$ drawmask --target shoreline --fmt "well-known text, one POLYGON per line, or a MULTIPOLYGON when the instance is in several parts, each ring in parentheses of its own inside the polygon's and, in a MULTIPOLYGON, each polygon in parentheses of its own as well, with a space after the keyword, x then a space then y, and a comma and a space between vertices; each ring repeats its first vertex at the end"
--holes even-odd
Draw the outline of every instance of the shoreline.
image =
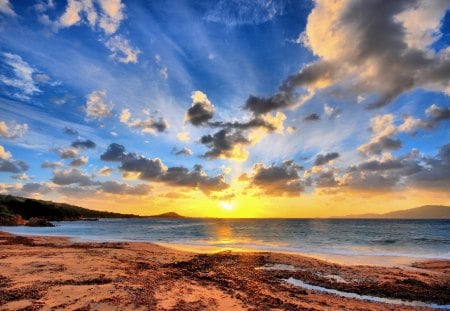
POLYGON ((352 310, 406 310, 429 309, 433 306, 450 309, 450 260, 428 261, 416 263, 410 269, 398 267, 364 266, 342 265, 296 254, 269 252, 241 252, 227 251, 216 253, 196 253, 177 250, 146 242, 78 242, 62 237, 36 236, 21 236, 0 232, 0 310, 14 310, 32 308, 39 310, 62 310, 66 309, 95 310, 125 309, 134 310, 240 310, 261 309, 296 310, 300 309, 325 310, 330 308, 352 310), (414 302, 413 305, 388 303, 354 298, 360 296, 414 302), (302 287, 289 284, 286 280, 299 280, 310 287, 302 287), (329 293, 351 294, 350 298, 329 293), (322 288, 329 291, 316 290, 322 288))
POLYGON ((348 254, 328 252, 306 251, 295 250, 291 247, 287 247, 268 245, 242 245, 236 246, 232 243, 225 243, 220 246, 212 244, 200 244, 195 242, 182 244, 179 242, 166 242, 146 240, 138 240, 111 238, 98 238, 85 236, 85 237, 44 233, 38 235, 35 233, 2 231, 7 227, 0 228, 0 232, 5 232, 11 234, 32 237, 59 237, 68 239, 74 242, 87 243, 101 243, 105 242, 120 243, 149 243, 176 250, 181 251, 199 254, 211 254, 223 251, 242 252, 242 253, 251 252, 269 252, 296 255, 313 258, 341 265, 362 265, 388 267, 401 267, 406 268, 410 267, 413 263, 439 260, 450 261, 450 258, 444 258, 437 256, 418 254, 348 254))

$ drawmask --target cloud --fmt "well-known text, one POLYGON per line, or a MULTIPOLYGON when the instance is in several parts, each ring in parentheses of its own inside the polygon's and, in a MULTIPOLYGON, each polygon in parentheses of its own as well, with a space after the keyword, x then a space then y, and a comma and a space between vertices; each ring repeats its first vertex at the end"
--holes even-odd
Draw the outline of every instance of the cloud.
POLYGON ((99 0, 99 2, 102 12, 100 15, 99 23, 99 27, 107 34, 112 34, 116 32, 119 27, 121 22, 124 18, 124 11, 125 5, 119 0, 99 0))
POLYGON ((74 148, 61 148, 57 150, 57 151, 61 159, 66 159, 75 158, 78 154, 78 150, 74 148))
POLYGON ((320 89, 336 84, 357 95, 372 94, 378 98, 369 105, 374 108, 381 107, 388 104, 405 91, 418 87, 445 92, 449 86, 450 66, 449 50, 434 52, 425 45, 412 43, 413 38, 425 38, 428 44, 438 37, 428 34, 439 33, 438 26, 450 4, 445 0, 431 3, 424 1, 344 1, 318 0, 309 16, 305 32, 303 36, 303 42, 319 59, 288 79, 288 83, 292 88, 305 87, 320 89), (418 20, 430 20, 430 11, 433 20, 416 27, 418 20), (306 77, 315 77, 307 80, 306 77), (367 23, 368 18, 371 22, 367 23))
POLYGON ((132 173, 142 180, 160 182, 175 186, 187 187, 201 190, 205 193, 226 189, 229 185, 225 182, 223 174, 212 177, 208 176, 202 169, 201 165, 195 165, 193 170, 189 171, 186 167, 167 167, 159 158, 149 159, 143 156, 138 155, 134 153, 125 153, 125 147, 115 143, 110 145, 105 153, 101 155, 101 159, 107 161, 115 161, 120 162, 119 170, 124 174, 132 173))
POLYGON ((272 1, 258 0, 253 1, 237 0, 221 0, 214 3, 214 7, 207 11, 205 15, 205 19, 210 22, 221 23, 230 26, 249 25, 247 24, 255 25, 267 22, 284 13, 286 4, 285 2, 276 0, 272 1))
POLYGON ((106 167, 101 168, 98 172, 99 175, 102 176, 110 176, 113 170, 112 168, 108 167, 104 166, 106 167))
POLYGON ((48 184, 44 183, 27 183, 22 186, 21 191, 22 192, 30 194, 46 194, 52 191, 52 189, 48 184))
POLYGON ((106 103, 106 92, 104 91, 94 91, 87 96, 86 108, 86 112, 88 117, 106 117, 110 115, 112 107, 112 102, 108 103, 106 103))
POLYGON ((142 52, 138 48, 132 47, 127 39, 119 35, 117 35, 107 40, 105 44, 108 49, 112 52, 111 57, 116 60, 123 63, 138 63, 138 55, 142 52))
POLYGON ((253 170, 251 176, 241 176, 241 180, 247 180, 251 187, 256 187, 268 195, 281 196, 298 196, 304 190, 303 183, 298 173, 298 171, 302 168, 292 161, 285 161, 280 165, 273 164, 267 167, 261 163, 257 163, 253 166, 253 170))
POLYGON ((85 165, 87 163, 88 163, 89 158, 86 156, 81 156, 83 157, 73 159, 70 163, 70 166, 77 167, 79 167, 85 165))
POLYGON ((439 151, 435 157, 425 157, 420 160, 424 163, 423 169, 414 174, 409 177, 407 181, 410 186, 421 188, 434 189, 447 191, 450 187, 450 143, 449 143, 441 147, 439 151))
POLYGON ((227 129, 223 129, 211 135, 206 135, 201 137, 200 142, 208 147, 210 149, 204 155, 205 158, 213 159, 216 158, 224 158, 238 160, 244 160, 248 158, 248 153, 243 147, 252 143, 243 135, 242 131, 238 130, 227 129))
POLYGON ((12 157, 11 153, 10 153, 7 151, 5 149, 1 144, 0 147, 0 159, 5 160, 7 160, 11 158, 12 157))
POLYGON ((318 121, 320 120, 320 116, 318 114, 314 113, 311 114, 303 118, 304 121, 318 121))
POLYGON ((124 17, 124 6, 120 0, 95 0, 96 6, 92 0, 68 0, 67 5, 63 14, 55 24, 56 28, 64 28, 69 27, 83 23, 87 23, 92 29, 97 27, 104 31, 105 34, 110 35, 115 33, 124 17))
POLYGON ((204 93, 200 91, 195 91, 191 97, 193 101, 191 106, 186 113, 185 120, 196 126, 204 125, 213 117, 215 109, 213 105, 204 93))
POLYGON ((145 195, 149 193, 151 189, 150 185, 144 184, 140 184, 133 186, 131 186, 125 183, 120 183, 116 181, 108 181, 101 183, 101 184, 99 189, 104 192, 106 193, 126 195, 145 195))
POLYGON ((144 119, 132 119, 131 112, 127 109, 123 109, 119 117, 120 121, 125 124, 131 128, 139 129, 141 133, 149 133, 154 134, 158 132, 165 132, 170 126, 168 122, 162 117, 156 118, 151 116, 144 119))
POLYGON ((175 155, 186 155, 188 156, 194 154, 191 152, 193 151, 188 148, 185 147, 179 150, 175 150, 175 155))
POLYGON ((366 144, 359 146, 358 150, 367 155, 376 154, 380 154, 384 151, 389 150, 397 150, 401 148, 402 142, 398 139, 393 139, 392 136, 396 134, 398 131, 397 127, 394 124, 394 116, 391 114, 387 114, 383 115, 378 115, 371 119, 371 129, 373 136, 370 141, 366 144))
POLYGON ((250 110, 256 115, 260 114, 264 114, 271 111, 276 110, 280 110, 295 105, 295 101, 293 100, 292 95, 284 92, 268 97, 259 97, 251 95, 249 97, 245 102, 244 109, 250 110))
POLYGON ((248 158, 248 153, 244 147, 256 143, 264 137, 267 133, 274 132, 283 133, 284 129, 284 122, 286 115, 278 111, 275 115, 267 113, 260 115, 253 115, 251 118, 244 121, 210 121, 214 115, 215 108, 204 93, 197 91, 192 94, 193 101, 185 116, 185 120, 196 126, 203 126, 211 128, 218 128, 221 129, 212 134, 205 135, 200 138, 200 143, 205 145, 209 150, 204 154, 204 158, 211 159, 221 158, 242 161, 248 158))
POLYGON ((0 13, 2 13, 6 15, 12 16, 16 16, 16 14, 13 9, 11 3, 8 1, 10 0, 0 0, 0 13))
POLYGON ((13 123, 8 126, 4 121, 0 121, 0 136, 2 136, 9 139, 12 139, 23 136, 27 131, 28 130, 28 126, 25 122, 25 124, 17 124, 13 122, 13 123))
POLYGON ((96 147, 96 144, 92 141, 88 139, 86 140, 77 140, 73 142, 72 142, 71 146, 78 149, 91 149, 96 147))
POLYGON ((23 174, 13 175, 9 177, 16 180, 25 181, 30 180, 30 177, 25 173, 21 173, 23 174))
POLYGON ((446 107, 442 108, 436 105, 436 104, 433 104, 426 110, 426 114, 430 116, 431 116, 432 120, 433 123, 437 123, 444 120, 450 120, 450 107, 446 107))
POLYGON ((314 162, 314 166, 320 166, 326 164, 331 161, 338 158, 340 156, 339 153, 335 152, 331 152, 333 153, 328 153, 324 155, 321 154, 317 155, 317 156, 314 162))
POLYGON ((52 162, 46 161, 41 164, 41 168, 55 169, 56 168, 63 166, 63 163, 61 162, 52 162))
POLYGON ((100 156, 101 160, 105 161, 118 162, 122 160, 126 154, 125 153, 125 147, 122 145, 115 143, 111 143, 108 147, 106 151, 100 156))
POLYGON ((19 173, 21 173, 28 170, 29 167, 27 163, 23 161, 19 160, 5 159, 0 159, 0 172, 19 173))
POLYGON ((64 133, 65 134, 73 136, 77 135, 80 133, 76 130, 68 127, 65 127, 63 131, 64 133))
POLYGON ((4 74, 0 75, 0 82, 8 87, 7 92, 17 98, 24 100, 28 100, 36 93, 40 93, 41 91, 38 86, 36 81, 32 76, 37 72, 31 66, 18 55, 10 53, 3 53, 3 62, 9 70, 6 75, 4 74))
POLYGON ((81 171, 79 169, 73 168, 72 169, 66 170, 54 170, 53 172, 53 176, 52 181, 56 184, 61 185, 65 185, 78 184, 81 186, 90 186, 95 184, 95 183, 91 178, 91 177, 85 174, 81 171))
POLYGON ((185 131, 181 132, 179 132, 176 136, 177 139, 183 142, 186 142, 190 140, 189 132, 185 131))

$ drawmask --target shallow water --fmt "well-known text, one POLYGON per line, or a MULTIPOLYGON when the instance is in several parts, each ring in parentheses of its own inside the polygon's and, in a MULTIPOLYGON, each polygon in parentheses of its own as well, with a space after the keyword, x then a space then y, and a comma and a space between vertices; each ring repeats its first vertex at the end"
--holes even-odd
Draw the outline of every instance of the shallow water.
POLYGON ((450 305, 445 305, 431 304, 423 302, 417 301, 406 301, 398 299, 394 299, 378 297, 367 295, 360 295, 356 293, 340 291, 338 290, 312 285, 303 282, 303 281, 290 277, 292 278, 285 279, 284 281, 292 285, 300 287, 305 289, 323 292, 347 298, 357 299, 389 304, 402 305, 416 307, 427 307, 437 309, 450 309, 450 305))
POLYGON ((374 220, 352 219, 150 219, 102 219, 94 221, 55 222, 56 227, 43 228, 21 227, 0 227, 0 230, 18 234, 67 236, 80 240, 103 241, 146 241, 180 246, 193 250, 204 249, 213 250, 233 249, 278 251, 308 254, 330 259, 342 257, 347 258, 369 258, 403 257, 428 259, 450 259, 450 220, 374 220))

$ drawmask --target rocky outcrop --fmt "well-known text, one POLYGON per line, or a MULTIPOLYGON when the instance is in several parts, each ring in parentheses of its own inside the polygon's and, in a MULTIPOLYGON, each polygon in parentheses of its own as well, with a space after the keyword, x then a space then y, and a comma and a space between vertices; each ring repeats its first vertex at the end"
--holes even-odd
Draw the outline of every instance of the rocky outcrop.
POLYGON ((54 227, 54 225, 47 220, 43 218, 41 218, 33 217, 28 220, 25 225, 27 226, 34 227, 54 227))
POLYGON ((0 216, 0 226, 16 226, 23 225, 25 224, 25 220, 19 215, 11 215, 3 214, 1 215, 0 216))

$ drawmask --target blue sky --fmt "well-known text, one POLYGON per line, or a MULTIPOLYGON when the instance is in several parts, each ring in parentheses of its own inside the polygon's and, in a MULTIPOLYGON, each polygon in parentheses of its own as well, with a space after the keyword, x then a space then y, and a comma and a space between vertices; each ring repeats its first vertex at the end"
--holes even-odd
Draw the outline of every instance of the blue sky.
POLYGON ((449 140, 450 78, 450 1, 439 0, 428 6, 424 1, 401 1, 394 5, 385 1, 369 4, 354 0, 338 6, 329 1, 127 1, 113 0, 25 1, 1 0, 0 5, 0 118, 1 192, 74 202, 76 194, 85 192, 98 200, 114 200, 114 195, 146 200, 173 192, 200 193, 206 197, 236 198, 248 193, 232 186, 235 181, 245 181, 254 195, 297 197, 344 191, 401 193, 419 189, 439 194, 440 202, 449 202, 444 194, 450 183, 450 161, 446 158, 449 140), (122 145, 125 151, 112 162, 100 158, 112 143, 122 145), (369 13, 374 10, 374 24, 378 23, 387 29, 373 30, 359 17, 369 13), (187 172, 171 175, 171 168, 186 167, 187 172), (159 174, 147 174, 155 165, 160 158, 159 174), (249 106, 249 98, 255 96, 256 109, 249 106), (365 169, 367 163, 376 163, 378 169, 365 169), (422 27, 413 22, 418 18, 423 20, 422 27), (291 83, 288 92, 282 86, 291 83), (268 110, 260 110, 265 101, 268 110), (194 165, 202 165, 201 173, 194 165), (95 144, 86 147, 88 140, 95 144))

